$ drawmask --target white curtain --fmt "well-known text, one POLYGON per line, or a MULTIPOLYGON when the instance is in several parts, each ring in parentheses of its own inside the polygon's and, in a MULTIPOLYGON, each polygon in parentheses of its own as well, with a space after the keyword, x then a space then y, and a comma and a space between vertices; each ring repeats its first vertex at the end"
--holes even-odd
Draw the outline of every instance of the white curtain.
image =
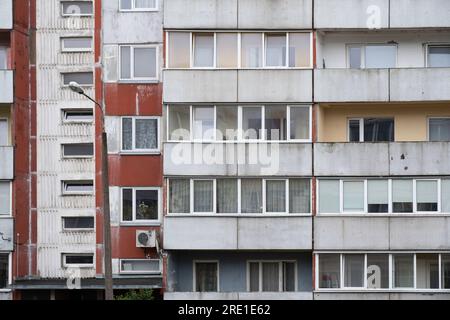
POLYGON ((241 213, 262 213, 262 180, 258 179, 241 179, 241 213))
POLYGON ((157 128, 157 119, 136 119, 135 128, 136 149, 157 149, 158 145, 157 144, 158 137, 157 128))
POLYGON ((295 263, 293 262, 283 262, 283 291, 287 292, 291 292, 295 291, 295 263))
POLYGON ((190 181, 186 179, 180 179, 172 180, 171 178, 169 188, 169 213, 190 213, 190 181))
POLYGON ((217 287, 217 273, 218 271, 216 263, 196 263, 196 292, 217 292, 218 288, 217 287))
POLYGON ((213 181, 204 181, 200 180, 198 181, 194 181, 194 212, 206 213, 207 212, 213 212, 213 181))
POLYGON ((237 179, 218 179, 216 183, 217 183, 217 213, 238 213, 238 196, 237 179))
POLYGON ((260 264, 257 262, 252 262, 254 263, 250 263, 250 271, 249 269, 250 276, 250 280, 249 278, 250 284, 250 292, 258 292, 260 288, 259 287, 259 268, 260 264))
POLYGON ((276 212, 274 213, 286 212, 286 183, 284 180, 278 181, 274 181, 266 180, 266 211, 269 212, 276 212))
POLYGON ((262 276, 263 286, 262 291, 265 292, 278 292, 279 290, 279 281, 280 283, 279 274, 279 263, 277 262, 270 262, 266 263, 262 263, 262 276))
POLYGON ((306 179, 289 179, 289 198, 290 205, 289 213, 311 213, 310 202, 310 180, 306 179))
POLYGON ((444 179, 442 180, 441 181, 441 193, 442 197, 441 204, 441 212, 446 213, 450 213, 450 179, 444 179))

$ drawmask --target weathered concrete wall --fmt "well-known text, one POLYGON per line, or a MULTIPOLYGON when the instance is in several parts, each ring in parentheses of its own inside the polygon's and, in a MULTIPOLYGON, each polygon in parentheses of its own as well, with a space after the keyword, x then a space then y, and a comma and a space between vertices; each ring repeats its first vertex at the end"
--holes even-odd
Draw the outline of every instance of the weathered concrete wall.
POLYGON ((314 246, 314 250, 368 250, 414 250, 448 250, 450 247, 450 238, 448 232, 450 229, 450 217, 424 216, 419 217, 389 216, 380 217, 368 216, 364 217, 316 216, 314 219, 314 237, 315 241, 314 246))
POLYGON ((450 300, 450 294, 446 293, 410 292, 391 292, 393 293, 383 292, 376 293, 370 292, 354 292, 350 293, 344 292, 314 292, 314 300, 450 300))
POLYGON ((4 234, 0 238, 0 252, 3 251, 13 251, 14 249, 14 219, 12 218, 0 218, 0 233, 4 234), (5 239, 10 239, 10 241, 6 240, 2 240, 5 239))
MULTIPOLYGON (((14 99, 13 72, 12 70, 0 70, 0 103, 13 103, 14 99)), ((1 17, 0 20, 1 22, 1 17)))
POLYGON ((13 27, 13 1, 11 0, 2 0, 0 3, 0 29, 12 29, 13 27))
POLYGON ((281 300, 285 301, 292 300, 312 300, 313 294, 309 292, 278 292, 274 293, 268 292, 240 292, 214 293, 202 292, 204 293, 196 292, 167 292, 163 295, 165 300, 235 300, 265 300, 263 301, 281 300))
POLYGON ((164 224, 164 247, 168 250, 310 250, 312 247, 312 217, 241 217, 221 216, 217 216, 194 217, 184 216, 166 216, 164 224))
POLYGON ((12 147, 4 146, 0 146, 0 180, 12 180, 14 177, 14 148, 12 147))
POLYGON ((390 28, 429 28, 450 27, 450 2, 446 0, 397 0, 393 1, 390 1, 390 28))

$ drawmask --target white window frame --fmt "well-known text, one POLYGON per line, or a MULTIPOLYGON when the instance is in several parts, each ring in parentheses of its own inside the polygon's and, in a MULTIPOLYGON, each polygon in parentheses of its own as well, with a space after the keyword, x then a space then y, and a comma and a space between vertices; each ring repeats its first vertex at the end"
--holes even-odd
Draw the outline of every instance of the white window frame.
POLYGON ((133 275, 157 275, 162 273, 162 261, 159 259, 119 259, 119 272, 120 274, 133 275), (123 270, 122 265, 123 260, 124 261, 128 261, 132 262, 137 261, 135 262, 148 261, 158 261, 159 265, 159 270, 157 271, 129 271, 123 270))
POLYGON ((90 159, 94 158, 95 154, 95 144, 92 142, 81 142, 77 143, 62 143, 61 146, 61 158, 64 159, 90 159), (65 155, 65 147, 71 145, 80 145, 83 144, 92 144, 93 148, 93 154, 91 155, 81 155, 69 156, 65 155))
POLYGON ((70 108, 64 108, 66 109, 61 109, 62 113, 62 122, 65 124, 91 124, 94 122, 95 114, 94 110, 91 108, 78 108, 74 109, 70 108), (67 119, 67 114, 73 112, 86 112, 88 111, 92 111, 92 119, 90 120, 71 120, 67 119))
POLYGON ((346 61, 347 69, 360 70, 381 69, 391 69, 398 68, 398 44, 390 43, 351 43, 346 45, 346 61), (395 47, 396 51, 395 58, 395 67, 391 68, 367 68, 366 63, 366 58, 365 54, 366 48, 370 46, 391 46, 395 47), (357 48, 357 47, 361 48, 361 68, 357 69, 358 68, 351 68, 350 61, 350 53, 349 55, 350 48, 357 48))
POLYGON ((79 2, 87 2, 92 4, 92 13, 86 14, 85 13, 81 14, 70 14, 64 13, 64 9, 63 2, 68 3, 72 2, 74 1, 66 0, 62 0, 60 1, 61 11, 61 16, 64 17, 90 17, 94 16, 95 9, 94 2, 93 0, 79 0, 79 2))
POLYGON ((87 269, 94 268, 95 264, 95 253, 91 252, 85 252, 81 253, 62 253, 62 264, 63 268, 78 268, 87 269), (66 262, 66 258, 69 256, 92 256, 93 258, 93 263, 91 264, 69 264, 66 262))
POLYGON ((136 82, 155 82, 159 81, 159 46, 155 44, 142 44, 137 45, 129 44, 120 44, 119 47, 119 63, 118 61, 119 67, 118 71, 119 73, 119 82, 131 83, 136 82), (135 77, 134 74, 134 49, 155 49, 155 77, 135 77), (130 47, 130 78, 122 78, 122 47, 130 47))
MULTIPOLYGON (((7 286, 11 286, 13 277, 12 276, 12 252, 0 252, 0 254, 3 254, 8 256, 8 275, 7 286)), ((6 288, 0 288, 0 293, 7 293, 12 291, 12 289, 6 288)))
POLYGON ((64 53, 84 52, 92 52, 93 50, 93 37, 91 36, 63 36, 61 37, 60 38, 61 52, 64 53), (90 39, 91 41, 91 46, 88 48, 81 48, 83 47, 75 48, 65 48, 64 45, 64 41, 67 39, 80 39, 78 38, 83 38, 90 39))
POLYGON ((61 217, 62 229, 63 231, 68 232, 90 232, 95 231, 95 228, 96 220, 95 216, 70 216, 66 215, 61 217), (92 228, 66 228, 65 225, 65 221, 63 221, 67 218, 90 218, 94 219, 94 227, 92 228))
POLYGON ((430 120, 435 120, 444 119, 450 121, 450 116, 430 116, 428 117, 427 118, 427 142, 431 142, 430 137, 430 128, 431 130, 430 124, 430 120))
POLYGON ((9 118, 5 117, 0 117, 0 121, 6 121, 7 133, 6 131, 7 136, 7 140, 6 138, 8 144, 4 146, 11 146, 11 133, 10 122, 9 118))
POLYGON ((450 48, 450 43, 428 43, 426 44, 425 45, 425 67, 428 68, 441 68, 439 67, 432 67, 429 65, 429 61, 430 51, 429 52, 430 47, 446 47, 450 48))
POLYGON ((136 8, 135 2, 137 1, 135 0, 131 0, 131 9, 122 9, 121 6, 121 0, 118 0, 119 4, 118 3, 119 12, 155 12, 159 11, 159 0, 155 0, 155 7, 151 8, 136 8))
POLYGON ((214 292, 220 292, 220 261, 218 260, 193 260, 193 292, 199 292, 197 291, 196 274, 196 267, 197 263, 215 263, 217 266, 217 291, 214 292))
POLYGON ((267 292, 262 290, 263 286, 263 272, 262 267, 264 263, 279 263, 279 282, 278 286, 279 290, 274 292, 298 292, 298 266, 296 260, 286 259, 288 260, 248 260, 246 264, 246 282, 247 292, 254 293, 258 292, 260 293, 267 292), (294 263, 295 268, 295 272, 294 276, 295 280, 295 284, 294 291, 283 291, 284 284, 283 281, 283 275, 284 271, 283 264, 285 263, 294 263), (250 264, 257 263, 259 267, 259 274, 258 291, 251 291, 250 282, 250 264))
POLYGON ((87 179, 85 180, 63 180, 61 181, 62 189, 62 195, 65 196, 90 196, 95 194, 95 182, 96 181, 87 179), (67 185, 73 183, 77 183, 81 182, 92 182, 92 191, 77 191, 73 192, 71 191, 67 191, 67 185))
POLYGON ((159 154, 161 151, 161 142, 160 117, 154 116, 122 116, 120 119, 120 154, 159 154), (157 120, 157 126, 156 130, 157 134, 157 149, 136 149, 136 120, 157 120), (123 150, 123 119, 132 119, 132 150, 123 150))
POLYGON ((160 187, 120 187, 120 221, 121 225, 159 225, 161 221, 161 213, 162 205, 161 207, 162 199, 162 193, 160 187), (153 220, 136 220, 136 191, 158 191, 158 218, 153 220), (132 221, 127 221, 123 220, 123 189, 132 189, 132 221))
POLYGON ((12 195, 13 192, 12 187, 12 181, 2 180, 0 180, 1 183, 9 183, 9 214, 0 214, 0 218, 5 218, 12 217, 13 196, 12 195))

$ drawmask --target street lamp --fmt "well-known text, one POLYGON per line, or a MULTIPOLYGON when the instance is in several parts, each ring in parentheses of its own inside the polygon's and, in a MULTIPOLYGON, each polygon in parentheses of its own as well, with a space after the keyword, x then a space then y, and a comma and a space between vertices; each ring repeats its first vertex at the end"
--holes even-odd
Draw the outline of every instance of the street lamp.
POLYGON ((104 249, 105 287, 105 300, 113 300, 113 291, 112 270, 111 237, 110 214, 109 185, 109 178, 107 136, 105 129, 105 115, 102 106, 96 101, 85 93, 82 87, 76 82, 70 82, 69 87, 72 91, 85 97, 96 104, 99 108, 101 114, 102 128, 102 177, 103 199, 103 227, 104 237, 103 241, 104 249))

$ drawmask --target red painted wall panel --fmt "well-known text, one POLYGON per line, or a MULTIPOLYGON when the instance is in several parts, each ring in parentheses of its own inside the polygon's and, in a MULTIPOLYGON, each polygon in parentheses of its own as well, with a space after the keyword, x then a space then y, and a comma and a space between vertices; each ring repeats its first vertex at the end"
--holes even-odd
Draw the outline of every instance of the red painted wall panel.
POLYGON ((162 84, 149 85, 147 84, 143 85, 131 84, 105 84, 105 101, 108 115, 113 116, 138 115, 143 116, 158 116, 162 115, 162 84))
POLYGON ((135 187, 162 186, 162 160, 161 156, 128 156, 110 155, 109 158, 109 184, 112 186, 130 186, 135 187))

